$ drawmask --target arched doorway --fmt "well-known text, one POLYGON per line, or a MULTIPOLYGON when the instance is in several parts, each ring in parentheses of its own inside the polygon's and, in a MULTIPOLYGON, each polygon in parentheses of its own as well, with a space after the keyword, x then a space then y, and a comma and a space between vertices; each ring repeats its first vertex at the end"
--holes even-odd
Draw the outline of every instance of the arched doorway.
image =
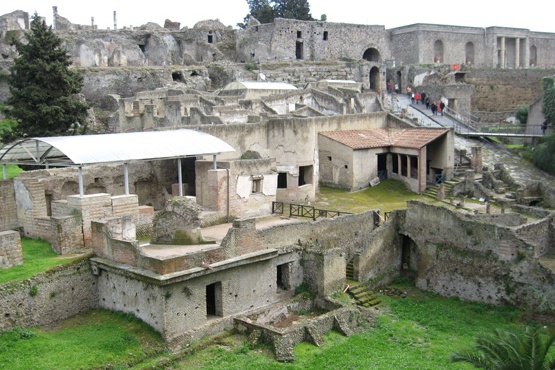
POLYGON ((434 44, 434 63, 443 63, 444 57, 444 46, 442 41, 440 40, 436 40, 434 44))
POLYGON ((378 92, 381 90, 380 77, 380 72, 378 67, 375 66, 371 68, 369 75, 370 90, 378 92))
POLYGON ((465 59, 465 63, 468 64, 474 64, 474 56, 475 50, 474 45, 472 42, 468 42, 465 47, 465 55, 466 55, 465 59))
POLYGON ((537 49, 535 45, 532 45, 530 48, 529 62, 529 66, 533 67, 537 66, 537 49))
POLYGON ((363 54, 363 59, 367 61, 374 62, 380 62, 380 54, 378 50, 374 48, 367 48, 363 54))
POLYGON ((402 236, 401 264, 401 272, 413 272, 413 273, 418 271, 418 250, 417 245, 409 236, 403 235, 402 236))

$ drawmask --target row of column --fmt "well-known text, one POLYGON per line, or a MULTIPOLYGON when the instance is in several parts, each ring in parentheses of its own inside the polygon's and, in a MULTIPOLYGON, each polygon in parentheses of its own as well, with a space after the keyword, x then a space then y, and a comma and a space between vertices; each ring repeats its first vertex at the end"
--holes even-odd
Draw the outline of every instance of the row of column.
MULTIPOLYGON (((514 59, 515 63, 514 68, 529 68, 529 55, 528 38, 514 38, 515 42, 515 55, 514 59), (524 51, 525 52, 524 59, 521 64, 520 56, 520 52, 521 42, 523 43, 524 51)), ((506 68, 505 54, 506 52, 506 37, 502 35, 499 39, 500 49, 499 64, 502 69, 506 68)))

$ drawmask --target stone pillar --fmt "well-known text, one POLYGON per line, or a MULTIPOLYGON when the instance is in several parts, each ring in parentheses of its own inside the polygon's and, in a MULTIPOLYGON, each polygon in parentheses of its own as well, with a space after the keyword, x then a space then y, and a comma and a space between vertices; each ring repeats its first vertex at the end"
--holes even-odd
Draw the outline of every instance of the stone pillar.
POLYGON ((55 29, 57 28, 57 23, 58 11, 57 6, 54 6, 52 7, 53 11, 53 21, 52 28, 55 29))
POLYGON ((525 68, 529 68, 530 66, 530 57, 529 40, 528 38, 524 38, 523 40, 524 54, 524 58, 523 67, 525 68))
POLYGON ((483 166, 482 161, 482 148, 479 146, 475 146, 473 147, 472 148, 472 152, 471 165, 473 170, 477 173, 482 173, 483 166))
POLYGON ((0 232, 0 269, 9 268, 15 265, 19 265, 23 264, 23 260, 21 244, 20 235, 18 232, 11 230, 9 231, 0 232))
POLYGON ((114 28, 114 30, 117 30, 117 24, 116 11, 113 11, 114 28))
POLYGON ((473 170, 466 170, 465 173, 465 191, 469 192, 473 192, 474 191, 475 171, 473 170))
POLYGON ((444 200, 445 196, 445 187, 443 183, 442 182, 439 186, 437 195, 437 199, 441 201, 444 200))
POLYGON ((500 40, 501 40, 500 45, 500 68, 503 69, 505 68, 505 37, 501 37, 500 40))
POLYGON ((491 212, 490 203, 486 203, 486 214, 490 214, 491 212))
POLYGON ((515 68, 519 68, 521 67, 520 62, 520 40, 521 39, 517 38, 515 40, 515 68))

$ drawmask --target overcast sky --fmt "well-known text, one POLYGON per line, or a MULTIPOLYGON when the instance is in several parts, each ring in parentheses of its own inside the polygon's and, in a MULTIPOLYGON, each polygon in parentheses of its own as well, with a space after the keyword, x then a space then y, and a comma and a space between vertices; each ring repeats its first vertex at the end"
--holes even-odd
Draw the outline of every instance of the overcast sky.
MULTIPOLYGON (((530 0, 520 3, 494 0, 436 1, 400 0, 390 1, 352 0, 309 0, 312 17, 319 19, 322 14, 326 14, 328 21, 361 24, 384 25, 387 29, 417 23, 427 23, 479 27, 483 28, 493 26, 520 28, 543 32, 555 32, 554 16, 547 0, 530 0)), ((246 0, 157 0, 153 1, 105 0, 20 0, 14 1, 0 0, 0 16, 16 10, 28 11, 31 16, 35 11, 46 19, 49 25, 52 21, 52 6, 57 6, 59 14, 73 23, 90 25, 92 16, 99 28, 113 28, 113 12, 116 11, 118 29, 127 26, 139 26, 151 21, 162 26, 166 19, 181 23, 181 27, 193 27, 196 22, 207 19, 218 19, 226 25, 235 27, 249 11, 246 0)))

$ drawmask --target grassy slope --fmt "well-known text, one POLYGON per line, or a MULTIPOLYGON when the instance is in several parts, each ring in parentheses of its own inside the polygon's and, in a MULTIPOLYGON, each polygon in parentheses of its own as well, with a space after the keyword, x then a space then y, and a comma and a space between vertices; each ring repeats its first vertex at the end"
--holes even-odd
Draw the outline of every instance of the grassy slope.
POLYGON ((49 268, 69 262, 75 259, 75 257, 62 257, 53 252, 49 243, 44 241, 32 239, 24 238, 21 240, 24 264, 15 266, 1 271, 0 276, 0 284, 11 281, 17 281, 24 280, 33 276, 34 274, 42 272, 49 268))

